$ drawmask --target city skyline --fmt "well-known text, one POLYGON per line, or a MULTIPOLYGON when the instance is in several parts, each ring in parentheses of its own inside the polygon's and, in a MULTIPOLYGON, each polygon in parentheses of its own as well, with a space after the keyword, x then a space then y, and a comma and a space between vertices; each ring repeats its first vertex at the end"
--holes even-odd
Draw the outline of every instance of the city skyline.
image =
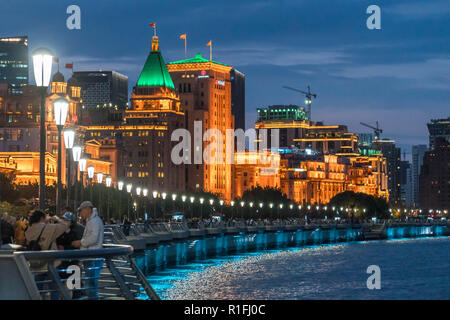
MULTIPOLYGON (((188 58, 200 51, 205 58, 209 56, 208 40, 213 39, 213 59, 234 66, 246 75, 246 128, 252 128, 256 118, 256 108, 276 104, 304 104, 302 96, 281 88, 286 85, 304 89, 309 83, 318 96, 313 102, 313 120, 348 125, 351 132, 368 132, 359 122, 374 123, 377 119, 384 130, 382 137, 393 138, 406 153, 411 153, 411 145, 427 143, 427 121, 436 118, 445 118, 449 93, 445 68, 450 63, 444 54, 447 44, 441 40, 446 34, 439 26, 427 23, 427 19, 448 20, 443 14, 450 10, 450 6, 442 2, 440 6, 428 4, 420 9, 413 3, 380 4, 382 12, 382 29, 370 31, 365 27, 367 2, 341 4, 341 11, 318 4, 253 2, 239 5, 235 3, 215 5, 215 10, 235 7, 234 14, 227 17, 229 21, 221 23, 222 16, 213 24, 208 22, 215 16, 206 14, 210 7, 204 3, 191 8, 179 3, 175 13, 170 3, 144 4, 136 2, 136 7, 122 1, 110 7, 79 0, 82 16, 81 30, 72 31, 65 28, 67 2, 43 2, 39 10, 26 10, 26 1, 18 1, 7 17, 2 17, 2 36, 29 35, 30 51, 42 45, 52 48, 63 64, 74 61, 74 71, 93 70, 114 70, 129 76, 129 87, 134 86, 150 46, 152 31, 147 24, 153 20, 157 23, 158 33, 167 62, 184 59, 184 44, 179 35, 188 33, 188 58), (49 21, 43 31, 41 26, 34 28, 27 21, 36 21, 40 17, 49 21), (22 21, 10 21, 23 8, 22 21), (340 30, 333 30, 333 20, 341 25, 340 30), (107 22, 119 20, 124 23, 111 25, 107 22), (236 33, 243 26, 249 33, 236 33), (319 10, 323 20, 309 18, 318 16, 319 10), (346 34, 345 41, 339 35, 340 31, 346 34), (308 12, 309 16, 301 16, 301 12, 308 12), (252 16, 243 16, 247 12, 252 12, 252 16), (309 33, 297 32, 303 29, 309 33), (211 25, 206 30, 204 24, 211 25)), ((35 82, 30 74, 30 83, 35 82)), ((330 1, 319 1, 324 5, 330 1)))

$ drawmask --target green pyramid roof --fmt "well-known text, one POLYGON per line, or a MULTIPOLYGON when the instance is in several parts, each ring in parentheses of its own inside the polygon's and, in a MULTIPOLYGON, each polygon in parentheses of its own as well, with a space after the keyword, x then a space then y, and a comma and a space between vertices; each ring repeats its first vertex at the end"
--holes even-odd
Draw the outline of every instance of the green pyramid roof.
POLYGON ((167 68, 164 60, 159 50, 151 51, 142 70, 137 83, 137 87, 166 87, 174 89, 174 85, 167 68))
POLYGON ((198 52, 194 58, 192 58, 171 62, 168 64, 173 64, 192 63, 201 63, 210 62, 221 65, 225 66, 229 66, 228 65, 214 61, 203 58, 201 54, 199 53, 198 52))

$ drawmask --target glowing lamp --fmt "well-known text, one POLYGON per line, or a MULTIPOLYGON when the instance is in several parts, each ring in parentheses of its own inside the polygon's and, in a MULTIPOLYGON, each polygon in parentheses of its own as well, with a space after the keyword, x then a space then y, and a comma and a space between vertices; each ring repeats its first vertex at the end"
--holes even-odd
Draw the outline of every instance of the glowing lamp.
POLYGON ((123 190, 124 182, 123 181, 119 181, 118 184, 118 190, 121 191, 123 190))
POLYGON ((88 176, 91 179, 93 179, 95 170, 96 169, 92 166, 90 166, 87 168, 88 176))
POLYGON ((35 78, 36 86, 41 87, 48 87, 50 82, 52 66, 53 59, 53 55, 50 50, 43 48, 39 48, 33 52, 32 56, 33 62, 34 76, 35 78))
POLYGON ((79 162, 79 168, 80 172, 85 172, 86 170, 87 161, 84 157, 83 159, 80 159, 79 162))
POLYGON ((97 173, 97 183, 101 184, 103 180, 103 173, 97 173))
POLYGON ((111 186, 112 182, 112 178, 111 177, 107 177, 105 180, 106 186, 109 188, 111 186))
POLYGON ((54 110, 54 116, 56 125, 61 127, 64 126, 65 122, 66 122, 69 104, 69 102, 64 98, 58 98, 53 102, 54 110))
POLYGON ((74 144, 75 135, 75 131, 72 129, 66 129, 63 131, 64 137, 64 144, 66 149, 72 149, 74 144))
POLYGON ((81 146, 73 146, 72 151, 73 158, 74 162, 78 162, 80 161, 82 149, 81 146))

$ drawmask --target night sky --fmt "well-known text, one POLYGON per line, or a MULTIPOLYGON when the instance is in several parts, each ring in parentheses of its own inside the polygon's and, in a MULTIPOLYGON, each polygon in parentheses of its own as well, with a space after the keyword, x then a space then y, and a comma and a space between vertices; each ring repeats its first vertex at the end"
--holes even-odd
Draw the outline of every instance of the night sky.
POLYGON ((161 50, 166 62, 184 59, 184 41, 179 39, 179 34, 188 33, 188 57, 198 52, 209 58, 209 48, 205 46, 209 40, 213 40, 213 60, 231 65, 246 74, 246 90, 247 128, 253 127, 256 116, 256 108, 274 104, 304 104, 304 97, 280 87, 284 85, 304 89, 309 84, 318 97, 313 103, 312 120, 321 120, 328 124, 346 124, 353 132, 371 132, 358 122, 374 123, 377 119, 384 130, 383 137, 393 138, 408 153, 412 144, 428 143, 428 134, 426 124, 430 119, 448 117, 450 108, 450 0, 421 1, 411 0, 344 0, 252 1, 248 0, 206 1, 93 0, 81 1, 2 0, 0 15, 0 36, 29 35, 30 51, 41 46, 49 47, 60 58, 61 64, 73 61, 75 70, 114 70, 129 76, 130 92, 136 81, 150 49, 152 30, 147 24, 156 21, 161 50), (66 25, 66 7, 74 3, 81 7, 81 30, 67 30, 66 25), (366 8, 373 3, 381 7, 381 30, 368 30, 366 26, 366 8))

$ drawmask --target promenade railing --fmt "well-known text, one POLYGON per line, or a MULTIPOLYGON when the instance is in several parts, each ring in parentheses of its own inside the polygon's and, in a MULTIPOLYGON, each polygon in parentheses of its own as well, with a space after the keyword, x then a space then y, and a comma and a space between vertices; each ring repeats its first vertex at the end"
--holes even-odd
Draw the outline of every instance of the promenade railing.
POLYGON ((16 289, 21 293, 14 294, 10 292, 10 298, 26 299, 61 300, 82 300, 86 299, 115 300, 153 299, 159 300, 158 296, 148 282, 132 256, 133 250, 132 246, 105 244, 103 249, 89 250, 13 251, 0 251, 0 263, 12 270, 3 270, 19 277, 15 279, 11 279, 0 286, 0 296, 8 300, 8 293, 3 291, 16 289))

